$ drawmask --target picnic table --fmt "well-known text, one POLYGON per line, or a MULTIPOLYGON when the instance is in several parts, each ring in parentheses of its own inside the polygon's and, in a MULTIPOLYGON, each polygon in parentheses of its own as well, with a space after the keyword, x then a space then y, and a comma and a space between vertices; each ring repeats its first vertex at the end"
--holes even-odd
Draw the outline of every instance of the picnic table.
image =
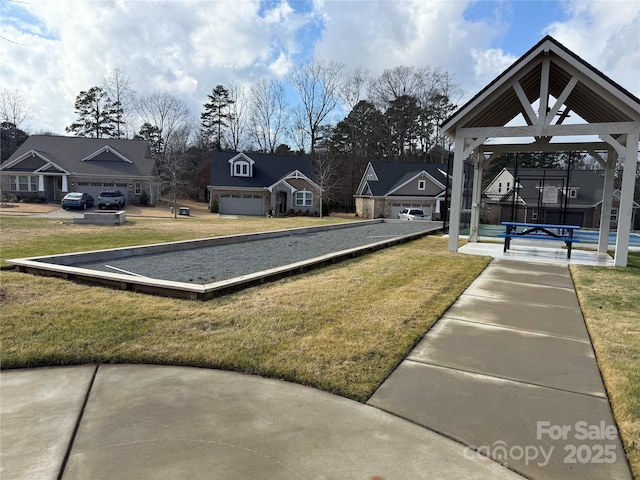
POLYGON ((580 229, 580 226, 572 225, 546 224, 511 222, 501 222, 501 225, 505 226, 505 232, 498 234, 498 237, 504 238, 504 250, 505 254, 510 247, 511 240, 518 238, 540 240, 561 241, 565 243, 567 247, 567 258, 571 259, 571 251, 573 243, 579 242, 579 239, 574 237, 574 232, 580 229))

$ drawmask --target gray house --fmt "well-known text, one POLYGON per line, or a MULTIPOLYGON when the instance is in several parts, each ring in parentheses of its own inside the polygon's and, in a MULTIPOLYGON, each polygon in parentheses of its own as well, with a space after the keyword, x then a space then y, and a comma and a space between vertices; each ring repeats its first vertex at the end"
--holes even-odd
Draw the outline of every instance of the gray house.
POLYGON ((441 212, 441 203, 445 201, 445 196, 447 168, 446 164, 434 164, 390 162, 370 162, 366 168, 355 195, 356 213, 361 218, 396 218, 403 208, 412 207, 422 208, 426 215, 431 215, 434 219, 439 219, 441 212))
POLYGON ((144 193, 151 205, 160 199, 160 182, 157 175, 156 164, 150 152, 148 142, 144 140, 112 139, 39 135, 33 135, 28 138, 9 159, 0 166, 0 176, 3 197, 10 196, 20 199, 42 199, 47 202, 59 202, 67 192, 85 192, 97 199, 99 193, 104 189, 118 189, 124 193, 127 198, 127 203, 136 203, 144 193))
POLYGON ((253 215, 264 215, 271 212, 276 215, 299 214, 320 215, 321 188, 315 183, 311 160, 307 157, 253 153, 229 152, 214 152, 212 159, 210 185, 208 186, 211 202, 217 202, 220 214, 253 215))
MULTIPOLYGON (((515 221, 534 223, 562 224, 571 224, 589 228, 598 228, 600 223, 605 174, 604 170, 571 170, 524 168, 518 169, 517 193, 514 200, 514 169, 503 168, 484 189, 481 215, 483 222, 491 224, 498 224, 503 221, 515 221)), ((613 195, 610 222, 610 229, 617 229, 620 190, 614 190, 613 195)), ((638 204, 634 201, 631 225, 634 225, 638 204)))

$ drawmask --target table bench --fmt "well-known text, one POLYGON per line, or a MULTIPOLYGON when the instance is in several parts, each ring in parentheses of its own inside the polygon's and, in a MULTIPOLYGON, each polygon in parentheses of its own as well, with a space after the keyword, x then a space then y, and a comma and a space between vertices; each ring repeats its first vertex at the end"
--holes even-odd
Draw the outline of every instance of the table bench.
POLYGON ((498 237, 504 238, 504 250, 505 254, 510 247, 510 240, 516 238, 540 240, 561 241, 565 243, 567 247, 567 258, 571 259, 572 244, 581 241, 574 237, 574 232, 580 229, 580 226, 570 225, 541 224, 512 222, 503 222, 501 223, 505 228, 505 232, 498 234, 498 237))

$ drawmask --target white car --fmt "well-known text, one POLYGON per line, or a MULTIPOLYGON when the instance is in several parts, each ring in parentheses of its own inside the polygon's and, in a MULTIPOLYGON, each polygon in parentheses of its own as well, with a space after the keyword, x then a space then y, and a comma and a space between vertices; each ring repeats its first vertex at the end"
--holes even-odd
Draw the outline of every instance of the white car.
POLYGON ((425 215, 424 210, 417 208, 404 208, 398 215, 398 219, 412 221, 418 220, 422 220, 431 221, 431 215, 425 215))

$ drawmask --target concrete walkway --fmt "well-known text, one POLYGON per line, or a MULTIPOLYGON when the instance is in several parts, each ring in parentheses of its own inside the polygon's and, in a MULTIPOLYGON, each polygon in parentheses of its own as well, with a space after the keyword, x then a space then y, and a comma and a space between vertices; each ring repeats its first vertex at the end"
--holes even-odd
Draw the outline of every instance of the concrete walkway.
POLYGON ((402 417, 458 441, 472 449, 499 460, 513 470, 535 480, 551 479, 630 479, 631 475, 567 266, 506 260, 493 260, 491 264, 462 295, 369 400, 368 404, 402 417))
POLYGON ((59 479, 208 479, 386 479, 521 479, 518 475, 484 457, 467 457, 462 445, 419 426, 377 409, 314 389, 290 383, 237 373, 191 368, 136 365, 103 365, 2 371, 1 376, 1 420, 0 479, 59 479))

